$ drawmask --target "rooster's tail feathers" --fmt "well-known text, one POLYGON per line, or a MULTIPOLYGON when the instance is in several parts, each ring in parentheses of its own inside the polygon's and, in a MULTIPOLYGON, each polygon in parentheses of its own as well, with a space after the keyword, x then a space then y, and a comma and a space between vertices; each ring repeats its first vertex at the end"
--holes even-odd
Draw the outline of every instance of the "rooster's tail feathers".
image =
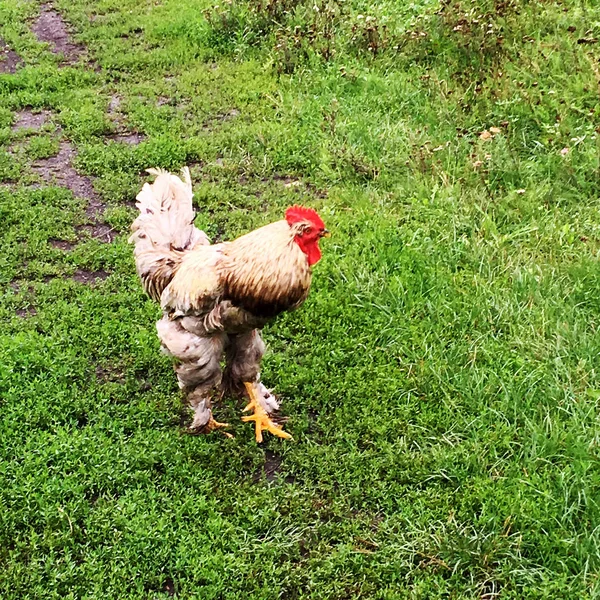
POLYGON ((132 234, 129 241, 135 245, 135 257, 137 271, 148 294, 158 301, 162 292, 173 276, 181 260, 182 253, 197 246, 210 244, 209 238, 192 224, 195 214, 192 203, 193 194, 189 168, 183 167, 180 178, 163 169, 148 169, 148 172, 157 176, 152 184, 145 183, 137 197, 136 205, 141 212, 132 225, 132 234))

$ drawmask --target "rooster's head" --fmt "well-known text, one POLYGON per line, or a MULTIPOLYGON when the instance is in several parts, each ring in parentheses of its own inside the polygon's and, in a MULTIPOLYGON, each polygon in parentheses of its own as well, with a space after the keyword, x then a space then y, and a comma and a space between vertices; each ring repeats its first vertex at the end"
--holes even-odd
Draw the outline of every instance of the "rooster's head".
POLYGON ((285 218, 291 229, 294 234, 294 240, 307 257, 309 265, 313 265, 321 259, 321 251, 318 244, 319 240, 330 235, 323 222, 315 210, 308 208, 295 205, 286 210, 285 214, 285 218))

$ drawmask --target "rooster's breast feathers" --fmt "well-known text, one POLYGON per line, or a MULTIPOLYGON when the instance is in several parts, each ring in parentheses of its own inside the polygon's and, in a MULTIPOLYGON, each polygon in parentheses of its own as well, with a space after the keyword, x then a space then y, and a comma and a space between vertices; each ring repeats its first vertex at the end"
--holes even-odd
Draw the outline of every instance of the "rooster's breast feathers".
POLYGON ((192 314, 199 315, 214 311, 221 304, 221 312, 227 306, 238 311, 242 309, 254 317, 268 319, 286 310, 291 310, 299 306, 308 296, 311 280, 311 273, 306 256, 294 241, 294 235, 286 221, 282 220, 257 229, 233 241, 210 246, 201 246, 186 253, 172 280, 164 290, 161 300, 162 308, 176 316, 192 314))
POLYGON ((311 280, 311 273, 306 256, 294 241, 294 233, 286 221, 282 220, 270 224, 253 231, 224 246, 223 253, 222 269, 225 297, 254 314, 266 317, 273 317, 286 310, 291 310, 299 306, 308 296, 311 280))

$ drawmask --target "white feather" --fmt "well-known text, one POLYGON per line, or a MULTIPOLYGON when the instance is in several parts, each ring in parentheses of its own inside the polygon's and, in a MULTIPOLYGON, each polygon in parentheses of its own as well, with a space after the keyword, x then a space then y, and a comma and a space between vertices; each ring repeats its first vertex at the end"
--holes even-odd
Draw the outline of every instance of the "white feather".
MULTIPOLYGON (((135 245, 135 254, 137 271, 144 282, 148 292, 153 283, 164 288, 163 278, 165 274, 165 259, 172 259, 174 266, 180 259, 174 251, 185 251, 201 245, 209 245, 210 241, 204 232, 196 228, 193 224, 194 217, 192 184, 189 169, 184 167, 180 177, 162 169, 148 169, 149 173, 157 176, 152 184, 145 183, 136 199, 136 205, 140 213, 132 225, 132 234, 128 240, 135 245)), ((157 289, 158 297, 163 289, 157 289)))

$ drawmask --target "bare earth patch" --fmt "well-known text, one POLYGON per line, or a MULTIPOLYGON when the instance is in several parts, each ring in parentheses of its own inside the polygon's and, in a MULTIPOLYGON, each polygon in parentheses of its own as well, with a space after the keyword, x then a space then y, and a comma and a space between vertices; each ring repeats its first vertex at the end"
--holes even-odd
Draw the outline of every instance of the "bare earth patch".
POLYGON ((21 309, 17 309, 16 311, 16 315, 22 318, 26 318, 37 315, 37 310, 33 307, 29 307, 27 308, 21 309))
POLYGON ((203 128, 205 131, 212 130, 216 125, 231 121, 236 118, 240 115, 240 111, 236 109, 231 109, 230 111, 216 114, 207 119, 203 124, 203 128))
POLYGON ((72 250, 74 248, 75 244, 67 241, 53 238, 49 240, 50 245, 53 247, 67 252, 72 250))
POLYGON ((170 597, 174 596, 176 592, 174 582, 172 578, 171 577, 167 577, 163 587, 163 591, 170 597))
POLYGON ((308 430, 309 434, 315 434, 320 431, 318 424, 318 418, 319 414, 315 411, 310 409, 308 411, 308 430))
POLYGON ((119 110, 122 102, 122 99, 117 95, 112 95, 108 107, 109 116, 114 117, 119 110))
POLYGON ((112 94, 109 101, 108 108, 107 112, 110 119, 115 125, 117 129, 121 129, 123 127, 124 117, 123 113, 121 112, 122 100, 121 96, 116 94, 112 94))
POLYGON ((47 123, 51 114, 49 111, 41 111, 35 113, 29 110, 23 110, 16 113, 16 118, 11 130, 14 132, 30 129, 39 130, 43 125, 47 123))
POLYGON ((98 380, 103 383, 108 382, 114 382, 125 383, 125 377, 123 372, 115 366, 109 365, 97 365, 95 369, 95 373, 98 380))
POLYGON ((271 482, 275 480, 278 474, 281 470, 282 462, 282 457, 269 450, 265 450, 265 458, 264 471, 267 481, 271 482))
POLYGON ((116 129, 115 133, 109 134, 105 136, 106 139, 112 141, 129 145, 137 145, 146 139, 145 135, 141 133, 127 130, 126 119, 125 115, 121 112, 122 98, 114 93, 110 99, 108 106, 108 115, 110 119, 114 124, 116 129))
MULTIPOLYGON (((93 238, 109 243, 113 241, 116 235, 112 228, 99 220, 105 208, 104 204, 95 190, 90 178, 79 174, 72 165, 76 152, 74 148, 67 141, 61 141, 59 153, 52 157, 35 161, 32 166, 33 171, 37 174, 47 183, 52 183, 71 190, 76 197, 88 200, 86 213, 91 223, 77 227, 77 231, 87 231, 93 238)), ((69 243, 61 241, 62 245, 69 243)))
POLYGON ((221 121, 227 121, 235 118, 240 115, 240 111, 237 109, 231 109, 229 112, 225 113, 221 113, 216 116, 216 120, 217 119, 221 121))
MULTIPOLYGON (((116 237, 116 233, 112 227, 102 222, 101 218, 104 211, 105 205, 95 190, 91 179, 78 173, 72 165, 77 152, 68 141, 62 140, 59 146, 59 152, 54 156, 35 161, 31 166, 32 171, 40 177, 44 182, 71 190, 76 197, 87 200, 87 204, 85 212, 89 220, 87 224, 76 227, 77 231, 85 231, 93 238, 106 243, 112 242, 116 237)), ((52 115, 51 111, 42 111, 34 113, 30 109, 17 112, 15 121, 12 127, 13 132, 25 130, 38 130, 49 121, 52 115)), ((53 247, 66 251, 71 251, 75 244, 66 240, 52 239, 48 241, 53 247)), ((33 188, 40 187, 34 183, 33 188)))
POLYGON ((104 243, 110 243, 116 239, 117 234, 111 226, 96 222, 95 223, 77 226, 76 229, 79 232, 86 231, 92 238, 104 243))
MULTIPOLYGON (((103 211, 105 207, 104 203, 100 200, 96 192, 94 190, 93 195, 91 194, 86 196, 89 201, 88 205, 86 209, 86 215, 92 219, 97 219, 98 217, 103 211)), ((85 179, 87 180, 92 188, 93 190, 93 185, 90 179, 86 177, 85 179)))
POLYGON ((117 133, 108 135, 107 139, 120 143, 131 145, 137 145, 146 139, 146 135, 136 132, 125 132, 121 133, 117 133))
POLYGON ((71 279, 79 283, 90 284, 100 280, 105 280, 109 275, 109 273, 103 270, 93 271, 79 269, 72 275, 71 279))
MULTIPOLYGON (((281 456, 268 449, 265 452, 265 461, 262 469, 259 469, 255 474, 253 478, 255 482, 259 482, 264 477, 268 483, 276 482, 280 477, 282 470, 282 464, 283 460, 281 456)), ((285 476, 284 483, 291 484, 295 482, 295 478, 291 476, 285 476)))
POLYGON ((8 46, 4 40, 0 37, 0 56, 2 59, 0 62, 0 73, 7 74, 14 74, 23 62, 19 55, 8 46))
POLYGON ((41 13, 31 29, 39 41, 49 43, 54 54, 63 54, 65 63, 70 64, 77 62, 83 51, 83 46, 72 41, 66 24, 61 15, 53 8, 52 4, 45 4, 41 6, 41 13))
POLYGON ((59 185, 67 188, 73 192, 75 196, 89 200, 90 204, 97 203, 99 208, 103 206, 101 203, 90 179, 81 175, 73 168, 72 163, 76 153, 70 144, 65 141, 61 141, 60 146, 59 153, 52 157, 38 160, 33 163, 32 168, 45 182, 55 182, 59 185))
POLYGON ((298 179, 294 177, 279 174, 275 174, 272 179, 275 181, 281 182, 284 186, 288 188, 293 187, 297 187, 302 185, 302 182, 298 179))

